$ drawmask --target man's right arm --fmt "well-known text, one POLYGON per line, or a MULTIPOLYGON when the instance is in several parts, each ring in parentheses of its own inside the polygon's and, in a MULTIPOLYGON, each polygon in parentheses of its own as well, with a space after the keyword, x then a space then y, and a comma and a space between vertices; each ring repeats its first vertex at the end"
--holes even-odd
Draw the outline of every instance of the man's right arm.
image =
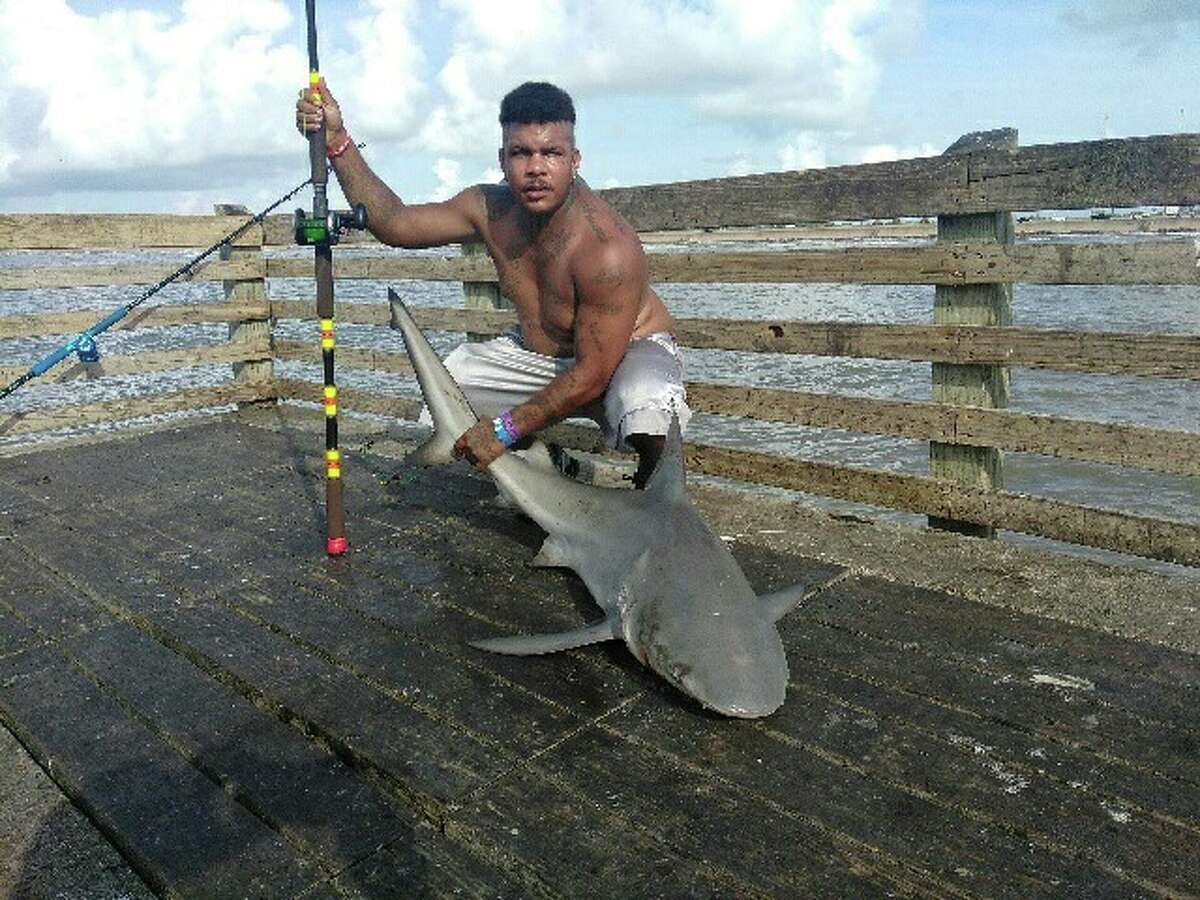
MULTIPOLYGON (((362 203, 368 208, 368 229, 381 243, 412 249, 439 246, 478 237, 477 226, 484 203, 481 191, 476 187, 468 188, 446 201, 420 204, 407 204, 372 171, 356 147, 352 145, 333 161, 335 173, 346 197, 351 204, 362 203)), ((333 147, 340 138, 329 141, 333 147)))
MULTIPOLYGON (((445 202, 408 205, 373 172, 355 145, 351 141, 333 161, 334 171, 348 202, 365 204, 368 214, 368 228, 377 239, 386 244, 408 248, 425 248, 478 237, 478 225, 485 216, 482 192, 477 188, 468 188, 445 202)), ((340 148, 349 138, 339 106, 323 80, 316 88, 322 100, 314 102, 311 90, 302 92, 297 104, 298 124, 302 134, 320 129, 324 132, 327 148, 340 148)))

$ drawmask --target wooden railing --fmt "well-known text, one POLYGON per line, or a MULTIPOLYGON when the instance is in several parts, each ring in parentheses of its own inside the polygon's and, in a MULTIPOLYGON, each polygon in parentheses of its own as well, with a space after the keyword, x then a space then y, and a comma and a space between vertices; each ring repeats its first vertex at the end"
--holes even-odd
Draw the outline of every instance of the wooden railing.
MULTIPOLYGON (((1024 413, 1006 409, 1008 366, 1140 377, 1150 393, 1159 379, 1200 379, 1200 335, 1043 330, 1012 322, 1008 291, 1013 283, 1096 285, 1137 284, 1200 285, 1200 241, 1166 232, 1198 229, 1196 219, 1022 221, 1024 211, 1200 204, 1200 135, 1182 135, 1021 148, 1008 130, 966 137, 939 158, 610 190, 602 193, 653 243, 667 238, 686 245, 683 251, 649 254, 654 282, 931 284, 929 324, 860 323, 763 319, 679 319, 678 338, 685 347, 933 363, 933 402, 904 401, 690 382, 689 402, 698 412, 930 441, 932 476, 910 475, 689 442, 686 456, 693 471, 927 515, 937 524, 981 534, 1004 529, 1200 567, 1200 525, 1005 491, 1002 451, 1019 451, 1195 478, 1200 476, 1200 433, 1024 413), (749 227, 754 239, 829 237, 830 249, 747 251, 710 249, 749 227), (837 245, 842 235, 912 238, 885 246, 837 245), (1078 233, 1109 234, 1123 230, 1144 232, 1137 241, 1079 240, 1078 233), (890 226, 863 220, 898 217, 933 219, 890 226), (707 236, 706 250, 685 248, 698 234, 707 236), (1076 233, 1072 241, 1046 239, 1067 228, 1076 233), (1015 242, 1024 232, 1044 235, 1038 242, 1015 242)), ((104 357, 99 364, 63 363, 44 380, 120 376, 223 363, 237 369, 226 384, 105 403, 34 406, 14 416, 0 405, 0 437, 158 413, 280 399, 319 402, 319 383, 275 376, 273 361, 318 361, 315 324, 312 341, 283 340, 268 324, 280 319, 315 319, 315 302, 270 296, 271 279, 312 277, 311 259, 281 257, 275 249, 292 244, 290 217, 278 216, 249 231, 225 257, 202 268, 194 280, 223 281, 223 300, 137 309, 120 327, 185 327, 200 322, 228 322, 231 341, 217 346, 104 357)), ((213 243, 247 216, 212 216, 0 216, 0 250, 196 247, 213 243)), ((356 252, 334 254, 338 280, 465 282, 477 308, 498 300, 495 269, 485 255, 405 255, 358 236, 344 243, 356 252)), ((152 285, 174 266, 78 266, 0 268, 0 289, 50 290, 91 285, 152 285)), ((423 327, 490 336, 514 321, 514 313, 502 309, 425 308, 414 311, 423 327)), ((93 311, 0 316, 0 339, 72 334, 95 322, 93 311)), ((341 387, 341 410, 413 419, 420 400, 341 387)), ((342 344, 337 368, 409 373, 403 354, 342 344)), ((388 327, 382 286, 378 302, 338 302, 337 323, 388 327)), ((559 426, 553 440, 578 449, 600 450, 595 431, 559 426)), ((6 383, 29 367, 3 353, 0 382, 6 383)))

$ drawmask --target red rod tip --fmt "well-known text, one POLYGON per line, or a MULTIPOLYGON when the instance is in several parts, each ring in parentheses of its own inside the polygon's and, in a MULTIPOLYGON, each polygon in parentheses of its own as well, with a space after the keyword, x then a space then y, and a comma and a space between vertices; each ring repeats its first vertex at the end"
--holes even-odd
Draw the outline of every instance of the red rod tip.
POLYGON ((348 542, 347 537, 340 537, 328 538, 326 548, 328 556, 341 556, 348 548, 348 542))

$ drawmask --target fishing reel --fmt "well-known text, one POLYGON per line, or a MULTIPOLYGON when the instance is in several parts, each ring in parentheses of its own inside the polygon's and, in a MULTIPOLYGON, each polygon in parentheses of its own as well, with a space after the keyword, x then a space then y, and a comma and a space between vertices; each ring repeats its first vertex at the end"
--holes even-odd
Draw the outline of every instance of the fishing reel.
POLYGON ((303 209, 297 208, 294 214, 293 228, 296 243, 303 246, 316 245, 332 245, 337 243, 339 238, 351 230, 364 230, 367 226, 367 210, 364 204, 358 202, 348 211, 330 211, 324 219, 308 216, 303 209))
POLYGON ((99 362, 100 357, 98 347, 95 342, 93 336, 87 332, 82 332, 73 342, 73 346, 78 358, 79 362, 87 364, 99 362))

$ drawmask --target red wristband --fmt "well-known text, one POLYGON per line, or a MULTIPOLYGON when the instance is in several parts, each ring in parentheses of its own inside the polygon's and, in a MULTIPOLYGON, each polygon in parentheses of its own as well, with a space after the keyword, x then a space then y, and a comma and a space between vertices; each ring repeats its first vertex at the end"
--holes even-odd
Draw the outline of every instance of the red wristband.
POLYGON ((327 148, 327 158, 332 160, 343 155, 346 151, 353 143, 353 139, 348 133, 344 140, 338 146, 331 148, 327 148))

